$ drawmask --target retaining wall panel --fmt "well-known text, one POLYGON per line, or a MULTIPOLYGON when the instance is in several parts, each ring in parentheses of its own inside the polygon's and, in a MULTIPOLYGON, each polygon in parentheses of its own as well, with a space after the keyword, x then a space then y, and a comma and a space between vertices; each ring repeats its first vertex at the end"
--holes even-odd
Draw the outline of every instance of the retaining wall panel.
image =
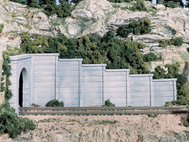
POLYGON ((41 60, 43 61, 38 62, 40 61, 36 62, 38 61, 34 62, 35 67, 36 66, 54 66, 55 64, 55 60, 51 61, 53 60, 45 60, 47 61, 41 60))
POLYGON ((154 92, 154 97, 173 97, 173 91, 164 91, 162 92, 154 92))
POLYGON ((173 86, 173 81, 169 81, 163 82, 165 81, 159 82, 154 82, 153 80, 153 85, 156 86, 173 86))
POLYGON ((126 97, 126 93, 104 93, 104 97, 107 98, 122 98, 126 97))
POLYGON ((81 88, 85 89, 86 88, 101 88, 102 87, 102 83, 100 82, 86 82, 82 84, 81 87, 81 88))
POLYGON ((115 82, 113 81, 118 82, 122 82, 126 81, 126 76, 107 76, 105 77, 104 78, 105 82, 115 82))
MULTIPOLYGON (((126 72, 105 72, 105 77, 110 76, 125 76, 126 78, 126 72)), ((119 71, 119 70, 118 69, 118 71, 119 71)))
POLYGON ((131 86, 129 92, 132 93, 139 93, 143 92, 143 93, 147 92, 148 94, 149 90, 149 87, 147 86, 148 87, 144 86, 131 86))
POLYGON ((130 80, 129 85, 130 86, 149 86, 149 81, 136 81, 130 80))
POLYGON ((172 91, 173 90, 173 86, 158 86, 154 85, 153 91, 155 92, 159 92, 172 91))
POLYGON ((102 82, 102 76, 97 76, 99 77, 93 76, 89 77, 89 76, 85 77, 82 77, 81 79, 81 83, 88 82, 102 82))
POLYGON ((78 99, 78 93, 74 92, 69 92, 71 93, 60 93, 59 98, 60 99, 78 99))
POLYGON ((81 93, 88 93, 86 92, 93 93, 101 93, 102 92, 102 88, 81 88, 81 93))
POLYGON ((104 85, 105 88, 120 87, 126 87, 126 81, 124 82, 105 82, 104 85))
POLYGON ((80 99, 85 99, 85 100, 89 98, 92 99, 101 99, 102 95, 102 93, 82 93, 80 97, 80 99))
POLYGON ((136 92, 130 93, 130 98, 133 99, 137 98, 137 97, 141 98, 146 97, 150 97, 150 95, 148 91, 146 92, 136 92))
POLYGON ((116 88, 104 88, 105 93, 126 93, 126 87, 119 87, 121 88, 118 87, 116 88))
POLYGON ((78 87, 74 88, 59 88, 59 92, 61 92, 58 94, 63 93, 78 93, 78 87))

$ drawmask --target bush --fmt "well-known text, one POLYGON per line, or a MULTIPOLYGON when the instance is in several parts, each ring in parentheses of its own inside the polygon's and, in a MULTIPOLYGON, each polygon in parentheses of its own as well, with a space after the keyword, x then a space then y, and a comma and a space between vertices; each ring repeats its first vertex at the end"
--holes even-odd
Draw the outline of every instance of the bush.
POLYGON ((166 1, 162 0, 158 3, 160 4, 164 4, 163 5, 170 8, 183 7, 183 2, 182 1, 178 2, 178 0, 170 1, 172 0, 164 0, 166 1))
POLYGON ((157 56, 153 53, 148 53, 150 54, 145 54, 143 57, 143 61, 148 62, 157 60, 157 56))
POLYGON ((137 10, 142 11, 147 11, 147 9, 145 5, 144 0, 137 0, 137 3, 135 4, 131 7, 128 9, 135 11, 137 10))
POLYGON ((119 27, 117 32, 119 36, 120 35, 122 37, 127 38, 130 32, 131 34, 133 32, 133 28, 132 28, 128 25, 121 25, 123 26, 119 27))
POLYGON ((179 37, 177 37, 173 39, 174 43, 172 43, 176 46, 181 46, 183 42, 183 38, 179 37))
POLYGON ((188 108, 187 117, 184 123, 185 126, 188 127, 189 127, 189 106, 188 108))
POLYGON ((1 107, 0 105, 0 133, 8 133, 11 138, 16 138, 18 134, 19 134, 23 131, 30 130, 28 129, 33 130, 35 129, 35 125, 32 121, 27 118, 20 118, 18 119, 16 112, 15 114, 15 109, 11 107, 10 106, 9 102, 5 101, 2 105, 1 107))
POLYGON ((116 3, 127 2, 131 2, 133 0, 108 0, 109 2, 116 3))
POLYGON ((0 24, 0 33, 2 33, 4 26, 4 24, 0 24))
POLYGON ((19 119, 19 123, 21 127, 22 131, 33 130, 35 129, 35 125, 32 120, 28 119, 29 118, 24 118, 20 117, 19 119))
POLYGON ((64 105, 63 101, 59 102, 58 100, 52 99, 54 100, 50 100, 46 105, 46 107, 64 107, 64 105))
POLYGON ((173 103, 168 101, 165 103, 165 106, 173 106, 173 103))
POLYGON ((122 25, 122 26, 118 28, 117 33, 119 35, 122 37, 127 38, 130 33, 132 33, 136 35, 141 34, 145 34, 151 32, 151 23, 150 18, 149 20, 147 16, 142 22, 136 21, 130 22, 130 24, 126 25, 122 25))
POLYGON ((181 46, 183 42, 183 38, 179 37, 175 37, 177 38, 174 38, 170 40, 161 40, 159 44, 160 47, 167 47, 165 46, 170 45, 181 46))
POLYGON ((115 104, 111 103, 110 100, 111 99, 109 99, 105 101, 105 103, 104 107, 115 107, 115 104))
POLYGON ((148 116, 149 117, 153 117, 153 118, 157 117, 157 114, 153 114, 149 113, 148 116))

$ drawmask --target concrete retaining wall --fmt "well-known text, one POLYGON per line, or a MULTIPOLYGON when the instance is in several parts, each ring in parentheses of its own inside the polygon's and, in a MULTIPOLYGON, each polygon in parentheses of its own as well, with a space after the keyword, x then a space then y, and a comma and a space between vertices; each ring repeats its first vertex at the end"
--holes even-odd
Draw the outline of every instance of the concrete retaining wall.
POLYGON ((9 89, 13 91, 13 96, 10 101, 11 105, 18 111, 18 95, 19 81, 20 73, 23 72, 23 99, 23 106, 27 107, 32 103, 41 105, 45 105, 49 100, 53 99, 57 99, 64 102, 65 107, 71 107, 99 105, 103 105, 107 99, 108 99, 117 106, 163 106, 166 101, 171 101, 176 100, 176 79, 161 79, 157 80, 153 79, 153 74, 147 74, 129 75, 130 69, 106 69, 106 64, 82 64, 82 59, 58 59, 59 54, 26 54, 24 55, 10 56, 11 60, 11 71, 12 75, 10 78, 12 84, 9 89))

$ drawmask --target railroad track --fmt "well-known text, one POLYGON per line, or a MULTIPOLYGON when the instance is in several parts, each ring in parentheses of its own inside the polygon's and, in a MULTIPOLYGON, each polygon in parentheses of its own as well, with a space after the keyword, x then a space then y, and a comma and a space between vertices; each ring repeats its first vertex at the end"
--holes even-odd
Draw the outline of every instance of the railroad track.
POLYGON ((183 113, 187 113, 187 109, 186 106, 177 106, 173 107, 20 107, 19 110, 19 115, 61 115, 129 115, 134 114, 132 115, 147 114, 172 114, 183 113))

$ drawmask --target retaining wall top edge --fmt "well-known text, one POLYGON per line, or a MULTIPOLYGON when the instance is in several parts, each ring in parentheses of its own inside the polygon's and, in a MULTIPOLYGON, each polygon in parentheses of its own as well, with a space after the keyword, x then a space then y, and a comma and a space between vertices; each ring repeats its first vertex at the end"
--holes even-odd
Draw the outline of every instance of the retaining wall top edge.
POLYGON ((159 82, 172 81, 177 81, 177 78, 172 78, 170 79, 153 79, 153 82, 159 82))
POLYGON ((107 69, 106 72, 129 72, 131 70, 129 69, 107 69))
POLYGON ((10 56, 10 58, 12 61, 15 60, 19 60, 23 59, 30 58, 33 56, 59 56, 59 53, 44 53, 40 54, 23 54, 10 56))
POLYGON ((20 60, 30 58, 33 56, 29 54, 23 54, 19 55, 9 56, 11 61, 18 60, 20 60))
POLYGON ((77 59, 59 59, 60 63, 61 62, 74 61, 83 61, 83 59, 79 58, 77 59))
POLYGON ((132 74, 128 76, 132 77, 141 77, 154 76, 153 74, 132 74))
POLYGON ((107 64, 82 64, 83 67, 97 67, 100 66, 98 67, 107 66, 107 64))

